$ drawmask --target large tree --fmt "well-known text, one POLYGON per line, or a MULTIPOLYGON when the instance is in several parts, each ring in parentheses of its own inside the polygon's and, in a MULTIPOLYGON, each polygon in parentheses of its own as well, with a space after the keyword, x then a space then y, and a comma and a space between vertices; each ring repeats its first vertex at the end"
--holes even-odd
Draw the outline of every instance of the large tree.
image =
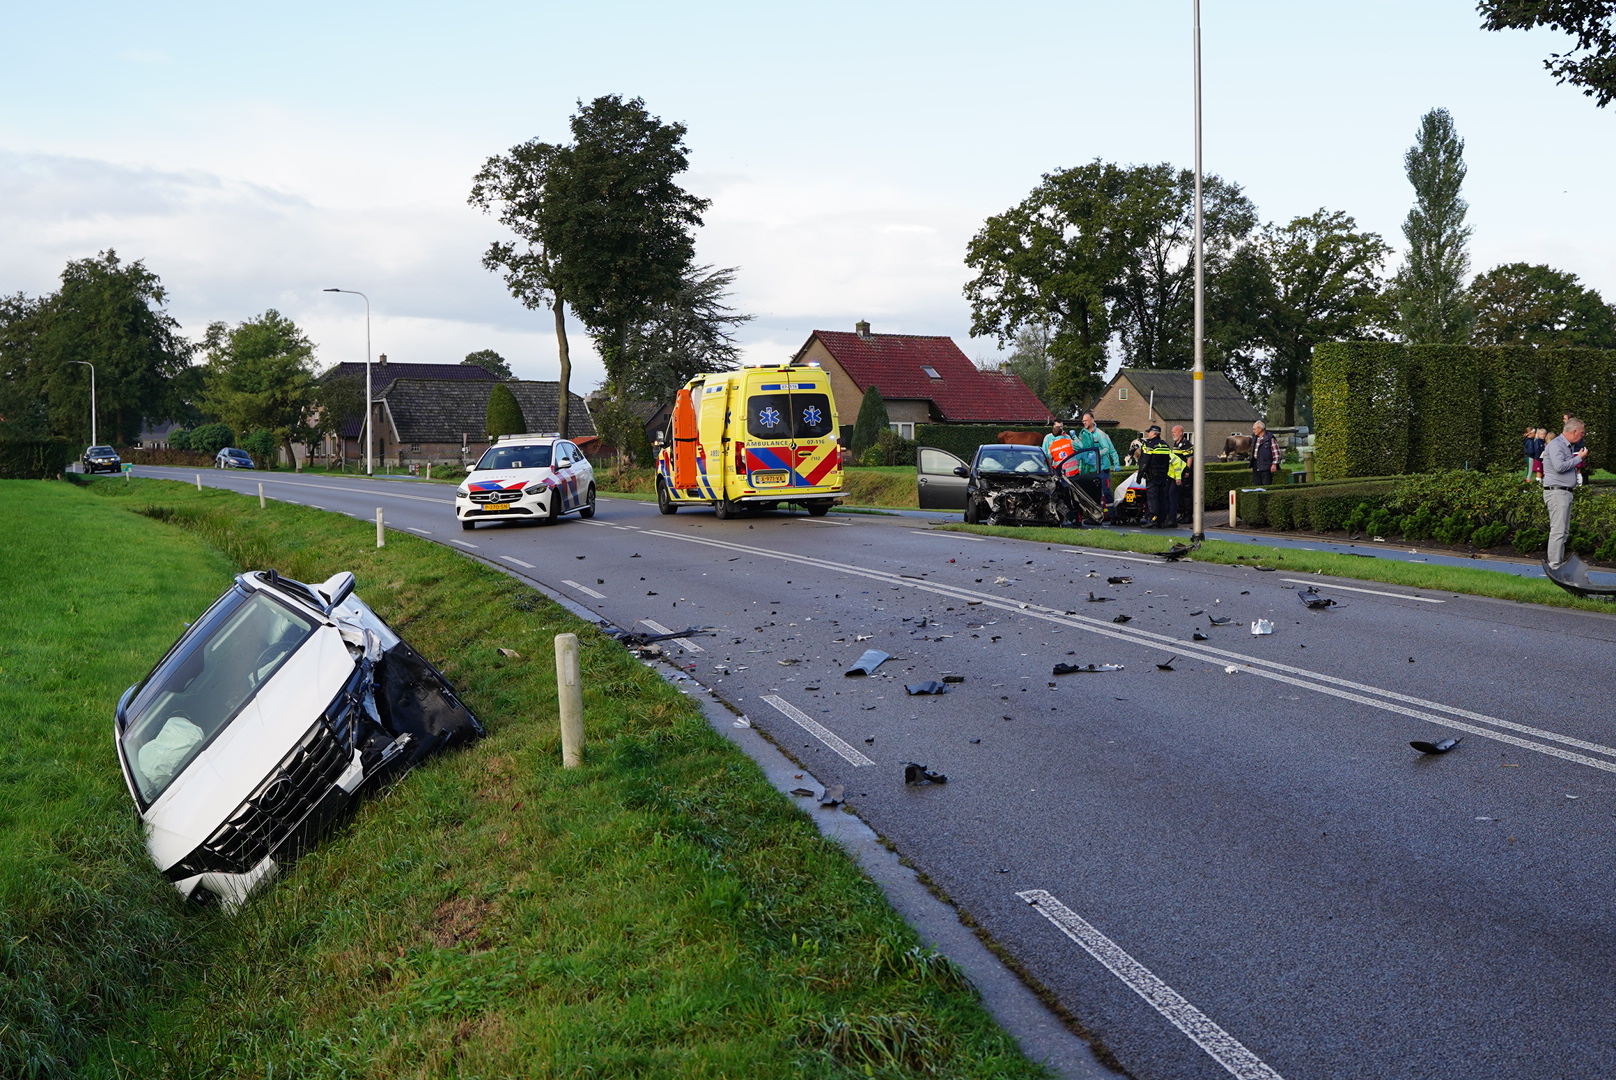
POLYGON ((1502 265, 1476 277, 1470 292, 1477 315, 1473 343, 1489 345, 1579 346, 1616 349, 1616 312, 1596 291, 1582 285, 1575 274, 1520 262, 1502 265))
POLYGON ((1015 374, 1045 405, 1053 410, 1057 404, 1049 391, 1054 360, 1049 347, 1053 335, 1047 322, 1028 322, 1017 330, 1012 339, 1010 355, 1002 360, 978 361, 978 367, 998 370, 1015 374))
POLYGON ((461 362, 462 366, 474 366, 479 367, 499 379, 506 380, 514 379, 514 375, 508 363, 497 351, 490 349, 481 349, 468 354, 461 362))
POLYGON ((98 433, 104 443, 130 442, 137 437, 145 420, 168 420, 180 410, 173 391, 173 380, 188 364, 193 346, 179 334, 179 324, 164 309, 168 296, 157 276, 140 261, 125 264, 111 248, 96 256, 67 263, 58 292, 33 300, 20 296, 8 297, 0 311, 0 364, 7 378, 19 381, 43 406, 53 432, 82 441, 90 439, 90 379, 88 370, 74 360, 94 364, 98 433))
POLYGON ((1415 203, 1402 227, 1409 246, 1396 282, 1398 329, 1405 340, 1417 344, 1461 344, 1468 341, 1475 316, 1465 288, 1469 269, 1468 243, 1472 229, 1464 223, 1468 207, 1460 192, 1467 171, 1463 159, 1464 144, 1447 109, 1436 108, 1423 115, 1416 143, 1405 154, 1405 172, 1415 192, 1415 203))
POLYGON ((1616 10, 1608 0, 1481 0, 1477 10, 1484 16, 1483 27, 1491 31, 1545 27, 1573 36, 1576 44, 1564 53, 1551 53, 1543 65, 1561 84, 1568 83, 1582 88, 1584 95, 1595 98, 1597 107, 1604 107, 1616 98, 1616 32, 1613 28, 1616 10))
POLYGON ((686 382, 700 373, 734 369, 741 359, 734 329, 752 320, 753 316, 739 313, 728 303, 736 269, 694 265, 685 271, 678 290, 668 299, 650 306, 641 318, 629 326, 625 344, 626 389, 632 398, 662 403, 670 400, 686 382))
POLYGON ((1361 231, 1351 216, 1322 209, 1282 226, 1270 224, 1231 256, 1228 268, 1209 295, 1209 321, 1218 328, 1208 338, 1224 359, 1224 366, 1250 399, 1261 402, 1278 392, 1285 425, 1297 423, 1298 398, 1309 386, 1313 346, 1323 341, 1373 336, 1388 318, 1380 269, 1391 249, 1373 232, 1361 231))
POLYGON ((316 386, 313 368, 314 346, 293 321, 271 308, 262 315, 232 327, 223 321, 209 324, 202 344, 207 358, 204 405, 239 434, 255 430, 270 431, 286 452, 288 462, 295 461, 293 439, 307 441, 313 437, 312 413, 316 405, 316 386))

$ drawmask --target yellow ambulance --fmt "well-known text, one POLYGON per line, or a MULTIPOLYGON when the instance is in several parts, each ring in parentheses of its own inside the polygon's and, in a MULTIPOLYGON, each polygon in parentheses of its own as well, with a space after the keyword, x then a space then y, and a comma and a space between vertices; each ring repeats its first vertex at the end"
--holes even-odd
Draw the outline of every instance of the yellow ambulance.
POLYGON ((678 392, 671 420, 657 457, 657 501, 662 514, 673 514, 683 505, 711 504, 721 520, 746 512, 771 510, 783 503, 798 503, 814 516, 825 515, 842 492, 842 458, 837 417, 827 375, 820 366, 784 364, 699 375, 678 392))

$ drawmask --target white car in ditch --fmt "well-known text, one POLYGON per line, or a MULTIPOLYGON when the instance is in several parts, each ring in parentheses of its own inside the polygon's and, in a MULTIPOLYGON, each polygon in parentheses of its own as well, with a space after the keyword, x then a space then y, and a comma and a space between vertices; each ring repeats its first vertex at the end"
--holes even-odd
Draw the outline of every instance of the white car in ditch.
POLYGON ((340 573, 318 585, 306 585, 269 571, 245 572, 177 641, 146 678, 125 692, 115 711, 115 741, 124 776, 146 829, 148 850, 162 873, 187 897, 213 898, 234 906, 320 838, 367 791, 402 774, 432 752, 479 737, 484 730, 441 674, 388 627, 356 594, 351 573, 340 573))
POLYGON ((455 509, 463 530, 473 530, 477 521, 525 521, 551 525, 566 513, 577 511, 583 519, 595 516, 596 492, 593 468, 576 444, 556 436, 518 435, 501 437, 484 454, 456 490, 455 509))

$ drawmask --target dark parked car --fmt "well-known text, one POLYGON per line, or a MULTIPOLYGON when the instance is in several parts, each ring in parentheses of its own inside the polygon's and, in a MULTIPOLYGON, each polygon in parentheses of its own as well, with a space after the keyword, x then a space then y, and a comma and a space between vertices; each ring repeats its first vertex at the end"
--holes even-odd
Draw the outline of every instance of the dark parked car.
POLYGON ((102 471, 117 473, 121 468, 121 460, 112 446, 91 446, 86 449, 81 459, 85 473, 94 473, 102 471))
POLYGON ((970 466, 951 453, 926 446, 917 450, 917 485, 921 508, 962 511, 968 523, 1047 525, 1058 524, 1065 515, 1066 494, 1041 448, 1003 444, 992 444, 979 447, 970 466))
POLYGON ((251 469, 256 468, 252 459, 244 450, 228 447, 223 449, 216 455, 215 464, 217 468, 240 468, 251 469))

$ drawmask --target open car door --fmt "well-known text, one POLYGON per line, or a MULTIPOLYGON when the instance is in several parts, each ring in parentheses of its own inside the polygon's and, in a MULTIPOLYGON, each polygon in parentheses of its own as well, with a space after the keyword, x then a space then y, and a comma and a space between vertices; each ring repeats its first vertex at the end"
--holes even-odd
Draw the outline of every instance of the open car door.
POLYGON ((966 505, 967 476, 956 475, 955 469, 968 469, 965 462, 951 453, 934 448, 920 447, 917 451, 917 485, 920 508, 927 509, 963 511, 966 505))

